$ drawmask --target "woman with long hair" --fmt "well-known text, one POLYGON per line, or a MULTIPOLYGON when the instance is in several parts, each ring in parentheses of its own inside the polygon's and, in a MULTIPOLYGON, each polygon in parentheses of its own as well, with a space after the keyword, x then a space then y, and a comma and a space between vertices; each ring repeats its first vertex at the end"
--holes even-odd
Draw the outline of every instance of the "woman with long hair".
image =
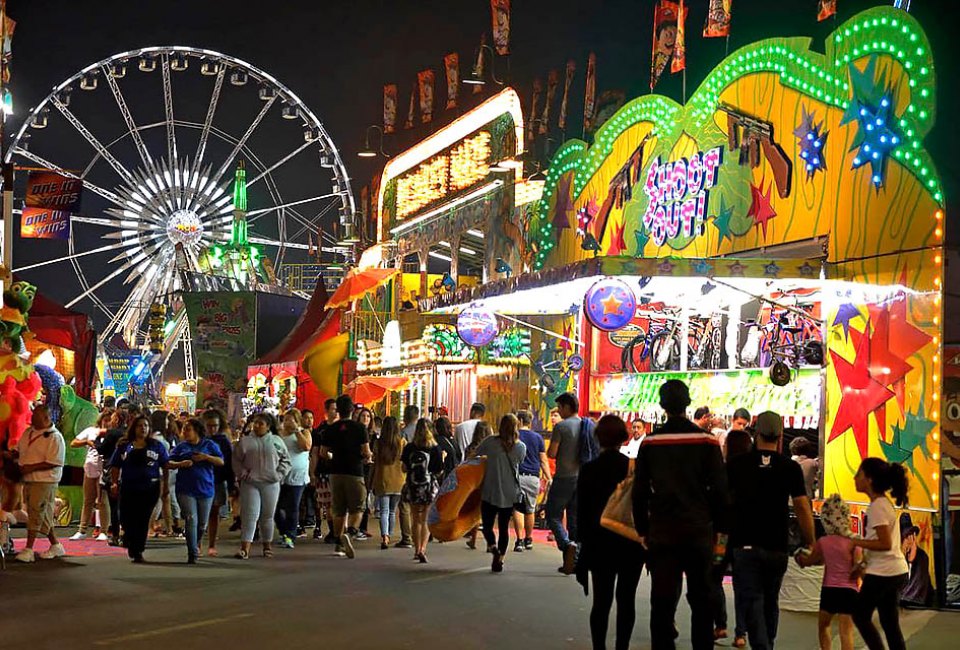
POLYGON ((615 647, 619 650, 626 650, 629 646, 635 620, 635 598, 646 554, 643 546, 603 527, 600 522, 604 508, 619 483, 628 476, 631 461, 619 450, 629 436, 625 422, 615 415, 605 415, 599 421, 594 433, 602 450, 598 457, 580 468, 577 485, 577 516, 580 547, 577 569, 590 571, 593 585, 593 603, 590 615, 590 626, 594 649, 605 649, 609 615, 615 598, 617 603, 615 647))
POLYGON ((176 481, 176 499, 184 516, 186 541, 189 564, 196 564, 199 553, 198 543, 202 538, 208 521, 213 500, 216 491, 214 469, 224 464, 222 453, 216 442, 204 436, 205 428, 201 421, 191 417, 183 425, 183 441, 177 444, 171 452, 170 466, 178 469, 176 481))
POLYGON ((151 436, 150 420, 143 415, 133 418, 124 439, 119 443, 110 461, 111 473, 111 493, 119 499, 120 519, 124 534, 124 539, 129 557, 136 563, 142 563, 147 535, 152 513, 160 497, 161 485, 166 479, 166 467, 169 461, 167 450, 160 442, 151 436))
MULTIPOLYGON (((205 411, 202 416, 206 437, 217 445, 223 459, 223 464, 214 466, 214 483, 215 491, 207 524, 208 538, 208 557, 218 557, 217 544, 221 512, 223 508, 235 500, 236 489, 232 466, 232 447, 230 429, 227 418, 221 409, 211 408, 205 411)), ((238 508, 230 508, 238 513, 238 508)))
POLYGON ((107 498, 101 492, 100 487, 104 461, 99 452, 99 446, 109 430, 114 426, 115 418, 113 409, 106 408, 100 413, 95 426, 82 430, 70 443, 71 448, 87 447, 84 465, 82 513, 78 530, 70 539, 79 540, 87 538, 87 529, 93 525, 93 537, 98 541, 107 541, 108 537, 103 531, 109 527, 109 506, 107 498), (99 513, 99 523, 93 520, 99 513))
MULTIPOLYGON (((492 435, 492 428, 486 421, 481 420, 476 424, 471 441, 466 448, 463 460, 469 460, 477 456, 477 450, 482 442, 492 435)), ((476 526, 465 535, 467 540, 466 544, 469 549, 475 550, 480 527, 476 526)), ((487 552, 492 554, 493 548, 488 544, 487 552)))
POLYGON ((497 437, 491 436, 482 441, 476 451, 476 456, 486 456, 486 467, 481 490, 481 513, 483 533, 488 547, 493 547, 492 572, 502 572, 504 557, 509 546, 509 529, 515 506, 520 498, 519 466, 526 454, 526 445, 519 440, 519 422, 514 414, 506 414, 500 420, 497 437), (499 531, 499 540, 494 533, 494 520, 499 531))
POLYGON ((439 489, 437 476, 442 470, 442 457, 434 435, 432 423, 428 419, 420 418, 417 423, 413 440, 402 449, 401 462, 407 477, 403 489, 403 497, 411 506, 412 530, 415 554, 413 558, 422 563, 427 563, 425 552, 429 533, 426 522, 427 512, 439 489))
POLYGON ((434 422, 436 437, 439 446, 443 457, 443 470, 440 479, 441 485, 445 479, 456 467, 462 461, 459 450, 454 441, 454 435, 452 423, 446 416, 439 416, 434 422))
POLYGON ((302 417, 299 409, 291 408, 283 416, 280 434, 291 462, 290 468, 282 479, 275 518, 280 538, 280 547, 293 549, 299 522, 300 502, 306 485, 309 481, 309 455, 312 444, 311 432, 302 428, 302 417))
POLYGON ((401 434, 397 419, 391 416, 383 420, 379 438, 373 446, 373 473, 371 482, 373 491, 377 500, 380 517, 381 550, 386 550, 389 546, 391 534, 393 530, 396 513, 406 476, 403 469, 401 458, 406 442, 401 434))
POLYGON ((235 557, 244 560, 248 559, 255 531, 259 525, 264 558, 273 558, 272 543, 274 532, 274 517, 280 490, 280 482, 286 474, 291 462, 285 444, 277 433, 275 420, 269 413, 261 412, 251 417, 251 433, 241 438, 234 449, 233 458, 234 471, 240 486, 241 522, 241 546, 235 557))
MULTIPOLYGON (((368 531, 369 517, 371 510, 370 501, 373 497, 373 493, 371 489, 371 479, 373 468, 371 463, 364 463, 363 467, 364 477, 364 483, 367 488, 368 499, 365 505, 357 534, 352 538, 356 540, 364 540, 370 537, 368 531)), ((369 408, 363 407, 357 411, 357 421, 365 428, 371 449, 374 447, 379 436, 379 430, 375 428, 375 420, 373 412, 369 408)))
POLYGON ((904 466, 874 457, 868 457, 863 460, 854 478, 856 489, 871 499, 866 513, 867 531, 865 538, 853 538, 854 546, 864 549, 864 560, 857 566, 864 575, 853 617, 854 622, 869 649, 882 650, 884 646, 879 633, 872 621, 874 610, 878 613, 889 650, 899 650, 906 647, 899 621, 899 594, 908 579, 909 568, 902 551, 899 517, 894 506, 905 508, 908 502, 908 479, 904 466))
MULTIPOLYGON (((180 511, 178 502, 171 496, 171 487, 175 485, 177 472, 177 468, 170 468, 166 474, 166 481, 161 487, 161 500, 155 508, 153 515, 154 525, 154 537, 167 536, 180 536, 183 532, 180 522, 180 511)), ((171 414, 164 410, 156 410, 149 414, 152 436, 164 446, 168 454, 176 445, 179 441, 179 426, 176 419, 171 419, 171 414)))

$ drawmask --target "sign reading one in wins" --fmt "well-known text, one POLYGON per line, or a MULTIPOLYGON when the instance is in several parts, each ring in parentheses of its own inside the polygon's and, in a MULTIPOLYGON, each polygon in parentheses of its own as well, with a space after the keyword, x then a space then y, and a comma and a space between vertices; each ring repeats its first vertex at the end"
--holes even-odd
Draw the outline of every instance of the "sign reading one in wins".
POLYGON ((82 192, 82 180, 68 177, 53 172, 45 171, 36 171, 29 174, 25 201, 26 206, 32 208, 45 208, 70 213, 79 212, 82 192))
POLYGON ((42 208, 24 207, 21 217, 20 234, 22 238, 51 239, 65 240, 70 236, 70 212, 42 208))

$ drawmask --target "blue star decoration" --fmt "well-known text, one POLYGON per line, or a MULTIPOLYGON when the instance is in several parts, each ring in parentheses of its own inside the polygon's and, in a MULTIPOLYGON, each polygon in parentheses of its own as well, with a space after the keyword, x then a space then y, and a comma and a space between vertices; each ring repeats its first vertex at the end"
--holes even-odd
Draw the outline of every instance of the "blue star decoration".
POLYGON ((713 274, 713 266, 705 260, 699 259, 694 263, 692 267, 695 273, 699 275, 708 276, 713 274))
POLYGON ((812 179, 816 172, 826 170, 826 160, 824 151, 829 131, 822 131, 823 122, 814 124, 815 112, 808 112, 803 105, 801 124, 794 130, 794 134, 798 139, 799 154, 804 164, 808 180, 812 179))
POLYGON ((774 261, 772 261, 764 266, 764 272, 765 276, 774 278, 778 277, 781 267, 774 261))
POLYGON ((857 151, 853 160, 852 168, 856 169, 869 164, 871 171, 871 181, 877 189, 883 186, 887 164, 891 153, 902 143, 902 136, 894 127, 899 118, 894 112, 895 98, 892 88, 886 85, 886 73, 876 74, 877 58, 875 55, 870 58, 862 73, 852 62, 849 67, 850 80, 853 95, 840 123, 842 125, 856 121, 859 127, 849 151, 857 151))
POLYGON ((726 206, 723 197, 721 197, 720 204, 719 213, 713 217, 712 223, 718 232, 718 250, 724 239, 729 239, 732 243, 733 239, 730 229, 730 221, 732 217, 732 206, 726 206))
POLYGON ((843 327, 845 340, 849 339, 850 320, 861 316, 860 312, 852 303, 844 303, 839 306, 838 310, 833 322, 833 326, 842 325, 843 327))

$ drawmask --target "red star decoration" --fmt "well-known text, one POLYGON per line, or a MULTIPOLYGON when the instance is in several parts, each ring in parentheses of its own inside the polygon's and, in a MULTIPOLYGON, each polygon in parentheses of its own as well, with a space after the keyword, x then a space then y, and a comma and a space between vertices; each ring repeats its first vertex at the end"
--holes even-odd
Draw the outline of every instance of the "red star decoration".
MULTIPOLYGON (((883 326, 886 340, 881 342, 885 349, 877 349, 876 353, 884 358, 906 366, 907 370, 901 375, 891 372, 888 383, 892 384, 901 413, 905 410, 905 375, 913 368, 906 360, 932 341, 932 337, 909 322, 906 311, 906 297, 901 293, 885 305, 869 304, 868 309, 872 320, 883 326)), ((874 356, 874 346, 871 344, 871 356, 874 356)), ((886 364, 891 370, 897 366, 886 364)))
POLYGON ((895 394, 888 388, 871 377, 868 365, 869 349, 869 337, 861 335, 857 344, 854 364, 850 363, 835 351, 831 350, 832 363, 841 389, 841 400, 828 439, 828 443, 839 437, 849 429, 852 429, 861 458, 865 458, 868 454, 869 414, 878 410, 895 394))
POLYGON ((565 323, 563 326, 563 336, 564 338, 559 341, 558 349, 565 352, 569 352, 571 349, 571 345, 569 341, 571 337, 571 332, 572 328, 565 323))
POLYGON ((764 241, 767 237, 767 222, 778 215, 771 205, 772 181, 767 187, 766 192, 762 188, 762 180, 759 187, 755 186, 751 183, 751 206, 747 213, 748 217, 752 216, 754 219, 754 224, 762 228, 764 241))
POLYGON ((600 224, 595 218, 600 211, 600 207, 597 202, 595 197, 591 196, 587 203, 586 210, 588 217, 588 221, 584 229, 599 240, 600 236, 599 230, 600 224))
MULTIPOLYGON (((894 385, 894 394, 902 395, 905 376, 913 367, 903 359, 892 353, 889 348, 889 312, 885 310, 878 313, 876 320, 872 321, 873 327, 873 334, 869 336, 868 347, 868 371, 871 378, 884 386, 894 385), (901 393, 897 393, 897 386, 900 386, 901 393)), ((859 349, 862 338, 867 337, 871 323, 868 323, 866 331, 862 333, 851 329, 850 333, 854 346, 859 349)), ((886 409, 882 407, 875 412, 878 425, 881 432, 886 432, 886 409)), ((903 413, 903 404, 900 403, 901 413, 903 413)))
POLYGON ((613 226, 609 247, 606 255, 611 256, 619 255, 626 250, 626 245, 624 238, 625 224, 621 223, 613 226))

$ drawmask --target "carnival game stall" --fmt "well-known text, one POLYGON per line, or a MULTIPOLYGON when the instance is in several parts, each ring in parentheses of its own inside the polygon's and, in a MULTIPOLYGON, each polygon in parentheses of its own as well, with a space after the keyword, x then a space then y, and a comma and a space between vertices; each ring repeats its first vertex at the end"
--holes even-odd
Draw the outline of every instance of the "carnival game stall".
MULTIPOLYGON (((575 370, 571 379, 588 410, 656 419, 655 389, 668 376, 689 381, 696 400, 728 417, 736 407, 778 410, 797 431, 813 432, 821 451, 818 496, 839 493, 861 518, 865 498, 855 490, 853 477, 863 457, 876 456, 904 465, 910 475, 910 506, 904 520, 933 589, 944 590, 943 556, 935 561, 933 542, 943 531, 940 407, 943 390, 943 272, 945 205, 937 170, 923 144, 936 116, 935 66, 924 30, 908 12, 878 6, 841 23, 817 49, 807 38, 770 38, 731 52, 682 104, 653 93, 627 102, 595 131, 592 143, 572 139, 560 146, 551 163, 541 199, 525 233, 529 264, 520 273, 420 302, 433 315, 483 309, 498 317, 571 316, 569 332, 556 323, 552 335, 570 339, 575 370)), ((533 367, 541 363, 534 344, 533 367)))

